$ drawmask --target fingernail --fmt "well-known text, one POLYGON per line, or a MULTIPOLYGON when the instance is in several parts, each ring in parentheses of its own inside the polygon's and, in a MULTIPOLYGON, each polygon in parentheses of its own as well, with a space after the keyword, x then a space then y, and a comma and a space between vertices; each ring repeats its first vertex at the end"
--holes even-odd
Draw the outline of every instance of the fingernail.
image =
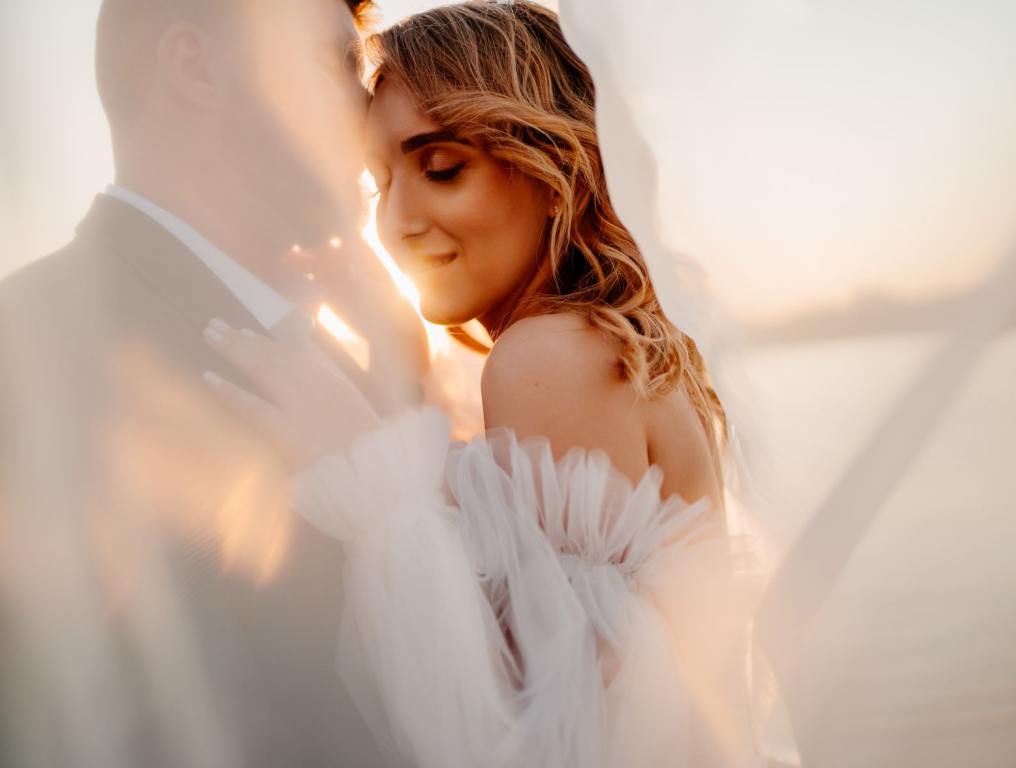
POLYGON ((209 326, 204 329, 203 334, 206 340, 216 343, 220 343, 225 339, 222 333, 219 329, 209 326))
POLYGON ((203 380, 208 384, 216 387, 221 385, 224 381, 222 377, 211 371, 206 370, 203 374, 203 380))
POLYGON ((223 320, 218 318, 213 318, 209 323, 209 327, 215 328, 220 331, 226 331, 230 329, 230 325, 223 320))
POLYGON ((240 332, 241 335, 248 338, 256 338, 258 335, 254 330, 244 328, 240 332))

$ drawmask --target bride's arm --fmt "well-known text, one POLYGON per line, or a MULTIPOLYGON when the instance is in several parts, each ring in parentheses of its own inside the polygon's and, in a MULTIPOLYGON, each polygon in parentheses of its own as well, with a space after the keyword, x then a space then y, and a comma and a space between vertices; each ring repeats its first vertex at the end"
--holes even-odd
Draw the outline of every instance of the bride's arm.
MULTIPOLYGON (((298 471, 294 485, 294 508, 309 521, 344 545, 344 582, 335 585, 336 600, 343 603, 339 669, 365 720, 394 766, 406 762, 425 768, 517 765, 520 746, 536 740, 520 735, 517 692, 512 683, 518 676, 497 614, 477 577, 475 553, 468 550, 457 513, 444 496, 444 478, 449 444, 449 421, 433 408, 410 410, 382 422, 353 385, 307 348, 294 347, 214 321, 205 332, 206 341, 259 388, 258 396, 216 376, 205 376, 209 384, 228 406, 270 433, 298 471)), ((569 764, 548 753, 547 766, 569 764)), ((566 614, 569 606, 555 606, 558 618, 566 614)))
POLYGON ((744 666, 747 622, 722 515, 722 495, 709 446, 697 415, 681 392, 674 393, 664 406, 639 400, 618 373, 616 344, 572 315, 534 317, 514 325, 498 341, 485 368, 483 382, 484 411, 488 430, 506 427, 523 439, 539 437, 558 462, 554 477, 537 477, 537 486, 559 484, 570 496, 558 523, 548 506, 540 510, 541 532, 557 550, 588 615, 593 618, 605 684, 613 756, 610 765, 633 759, 632 743, 640 743, 644 751, 631 764, 652 764, 661 755, 688 748, 692 765, 730 765, 752 749, 744 666), (615 468, 635 485, 647 479, 649 434, 665 430, 665 453, 669 471, 639 503, 639 488, 621 502, 623 479, 613 476, 615 468), (574 450, 605 452, 613 466, 597 465, 589 455, 577 463, 567 457, 574 450), (700 503, 695 511, 674 495, 700 503), (685 717, 678 710, 690 704, 685 717), (597 497, 595 488, 607 489, 597 497))

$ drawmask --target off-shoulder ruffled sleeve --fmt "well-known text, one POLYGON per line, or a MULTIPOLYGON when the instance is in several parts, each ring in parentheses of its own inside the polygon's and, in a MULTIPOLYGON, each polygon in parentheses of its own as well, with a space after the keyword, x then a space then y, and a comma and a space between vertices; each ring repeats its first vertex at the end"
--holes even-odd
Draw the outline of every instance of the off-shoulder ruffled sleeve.
POLYGON ((345 543, 344 613, 339 655, 341 672, 375 734, 388 745, 393 762, 447 768, 482 766, 737 766, 754 764, 743 664, 744 619, 730 599, 731 554, 720 520, 704 502, 689 505, 677 497, 661 500, 662 473, 653 467, 635 487, 600 453, 575 450, 556 462, 545 440, 518 442, 507 431, 449 449, 447 420, 436 410, 408 411, 358 440, 348 455, 327 457, 297 479, 296 506, 314 524, 345 543))

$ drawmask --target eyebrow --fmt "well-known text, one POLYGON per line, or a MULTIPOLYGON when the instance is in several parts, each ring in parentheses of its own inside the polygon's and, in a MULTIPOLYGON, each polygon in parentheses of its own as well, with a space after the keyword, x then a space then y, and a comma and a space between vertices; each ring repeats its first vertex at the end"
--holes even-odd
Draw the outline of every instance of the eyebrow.
POLYGON ((464 138, 457 136, 452 132, 447 130, 423 133, 412 136, 402 141, 400 145, 403 154, 409 154, 427 145, 434 143, 450 142, 457 143, 468 146, 472 146, 472 142, 464 138))

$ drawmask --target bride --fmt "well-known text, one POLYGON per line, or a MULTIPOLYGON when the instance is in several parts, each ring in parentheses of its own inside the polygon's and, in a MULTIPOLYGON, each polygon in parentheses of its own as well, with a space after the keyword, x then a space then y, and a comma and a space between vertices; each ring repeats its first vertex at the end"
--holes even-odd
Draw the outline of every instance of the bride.
POLYGON ((435 408, 414 409, 382 422, 350 383, 313 354, 213 321, 205 338, 258 385, 266 400, 209 374, 208 383, 231 404, 275 433, 298 467, 294 504, 303 515, 345 544, 340 668, 368 723, 396 760, 426 766, 689 766, 750 764, 754 758, 745 676, 745 625, 737 596, 737 558, 725 523, 723 497, 724 412, 694 342, 664 317, 639 249, 610 204, 598 146, 592 77, 564 40, 555 14, 531 2, 481 2, 442 7, 408 19, 367 41, 376 64, 367 125, 370 167, 378 187, 378 227, 383 243, 420 290, 422 312, 431 322, 455 326, 477 318, 493 340, 481 379, 486 438, 450 445, 448 419, 435 408))

